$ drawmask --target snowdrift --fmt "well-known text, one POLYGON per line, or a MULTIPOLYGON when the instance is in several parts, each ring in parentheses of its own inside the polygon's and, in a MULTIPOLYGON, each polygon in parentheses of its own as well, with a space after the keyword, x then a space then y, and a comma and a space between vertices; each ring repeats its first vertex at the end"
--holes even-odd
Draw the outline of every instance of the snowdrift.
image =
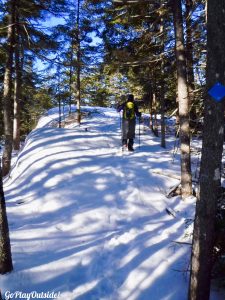
MULTIPOLYGON (((167 198, 167 191, 179 181, 179 155, 173 160, 172 153, 175 137, 167 137, 167 149, 160 148, 160 140, 150 134, 148 129, 141 126, 141 142, 140 149, 136 139, 135 152, 131 154, 120 153, 120 119, 118 113, 113 109, 83 107, 89 112, 80 127, 75 124, 70 124, 69 128, 57 128, 53 126, 58 117, 57 109, 53 109, 40 119, 36 129, 30 133, 23 149, 19 154, 10 174, 4 183, 11 240, 14 269, 12 273, 0 277, 0 286, 4 297, 16 298, 16 292, 20 293, 16 299, 34 296, 39 299, 98 300, 187 300, 192 222, 196 199, 191 198, 184 202, 179 197, 167 198)), ((225 299, 213 289, 211 299, 225 299)), ((64 116, 68 113, 65 108, 64 116)))

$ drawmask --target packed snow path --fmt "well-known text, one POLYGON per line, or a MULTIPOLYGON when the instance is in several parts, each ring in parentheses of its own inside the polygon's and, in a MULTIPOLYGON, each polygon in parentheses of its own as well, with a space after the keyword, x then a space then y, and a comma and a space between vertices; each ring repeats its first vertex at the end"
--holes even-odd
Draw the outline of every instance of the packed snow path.
POLYGON ((190 244, 177 242, 186 241, 185 232, 188 222, 193 217, 194 207, 194 199, 184 202, 178 197, 168 199, 165 192, 179 181, 171 178, 170 174, 179 175, 179 159, 173 163, 171 154, 174 138, 169 141, 167 150, 160 148, 158 139, 153 137, 149 132, 141 135, 141 147, 138 149, 138 138, 135 145, 136 151, 130 154, 122 154, 119 148, 120 142, 119 115, 112 109, 98 109, 94 112, 90 107, 90 116, 85 119, 80 127, 75 125, 70 128, 51 128, 51 120, 57 117, 54 110, 41 119, 37 127, 29 136, 23 149, 20 153, 10 175, 4 185, 7 204, 14 268, 13 272, 0 278, 0 284, 3 296, 6 291, 28 293, 34 291, 38 293, 59 292, 59 300, 183 300, 187 299, 188 279, 188 269, 190 254, 190 244), (166 214, 167 206, 176 212, 176 217, 166 214), (162 174, 156 174, 161 169, 162 174))

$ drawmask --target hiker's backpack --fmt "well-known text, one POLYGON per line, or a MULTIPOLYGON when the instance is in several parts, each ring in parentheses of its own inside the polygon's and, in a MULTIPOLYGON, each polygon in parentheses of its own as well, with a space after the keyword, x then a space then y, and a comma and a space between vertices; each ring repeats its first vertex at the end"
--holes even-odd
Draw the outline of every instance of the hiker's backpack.
POLYGON ((127 102, 126 103, 124 109, 124 118, 130 120, 135 118, 135 115, 134 102, 129 101, 127 102))

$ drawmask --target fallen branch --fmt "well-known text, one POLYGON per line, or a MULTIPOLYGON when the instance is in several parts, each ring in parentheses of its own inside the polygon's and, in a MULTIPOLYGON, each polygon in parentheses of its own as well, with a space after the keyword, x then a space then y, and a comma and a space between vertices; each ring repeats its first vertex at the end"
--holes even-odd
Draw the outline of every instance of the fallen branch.
POLYGON ((166 209, 167 214, 173 216, 175 219, 176 217, 176 212, 170 208, 166 208, 165 211, 166 209))
POLYGON ((171 188, 170 189, 167 193, 166 196, 168 198, 170 198, 177 195, 180 195, 180 188, 181 182, 179 181, 176 185, 171 188))
POLYGON ((185 242, 173 240, 172 242, 178 244, 191 245, 193 244, 189 242, 185 242))
POLYGON ((177 174, 166 173, 163 171, 157 170, 153 170, 152 173, 157 174, 168 177, 173 178, 179 180, 180 180, 180 176, 176 175, 177 174))

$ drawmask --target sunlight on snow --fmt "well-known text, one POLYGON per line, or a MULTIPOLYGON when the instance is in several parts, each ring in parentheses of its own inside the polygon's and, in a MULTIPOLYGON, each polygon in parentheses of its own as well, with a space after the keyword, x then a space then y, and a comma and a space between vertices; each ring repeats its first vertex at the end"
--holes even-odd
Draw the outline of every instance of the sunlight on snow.
MULTIPOLYGON (((170 198, 166 197, 167 191, 179 182, 180 166, 180 153, 174 153, 174 137, 168 137, 166 150, 161 148, 159 138, 155 137, 147 127, 140 126, 140 148, 138 137, 138 129, 134 145, 135 153, 124 153, 120 152, 121 135, 119 114, 114 109, 81 107, 88 115, 79 126, 74 123, 67 128, 57 128, 58 108, 51 109, 40 120, 36 129, 29 134, 9 177, 3 181, 6 199, 14 264, 14 272, 0 277, 0 285, 3 294, 7 289, 13 292, 19 290, 26 292, 35 291, 39 292, 60 291, 61 295, 59 300, 87 300, 91 299, 100 300, 182 300, 186 298, 188 284, 183 271, 189 263, 190 245, 177 245, 174 241, 191 241, 191 226, 186 228, 186 220, 193 219, 195 207, 195 198, 190 199, 184 203, 179 196, 170 198), (175 211, 175 217, 166 213, 167 207, 175 211)), ((64 117, 70 109, 64 106, 64 117)))
POLYGON ((185 249, 181 248, 175 253, 171 256, 166 249, 159 250, 153 255, 149 257, 128 275, 128 276, 123 287, 123 292, 121 293, 122 299, 126 299, 133 300, 138 299, 142 291, 150 287, 161 275, 165 273, 172 264, 179 258, 186 253, 185 249))

